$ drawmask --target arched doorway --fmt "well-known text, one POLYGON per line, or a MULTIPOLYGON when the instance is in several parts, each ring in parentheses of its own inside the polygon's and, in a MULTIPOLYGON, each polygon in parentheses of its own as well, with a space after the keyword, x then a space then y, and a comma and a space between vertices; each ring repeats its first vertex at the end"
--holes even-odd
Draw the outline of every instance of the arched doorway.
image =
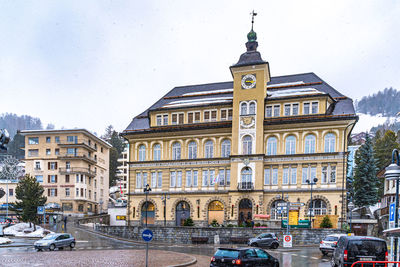
POLYGON ((213 220, 216 220, 220 225, 223 224, 224 220, 224 206, 221 201, 215 200, 210 203, 208 207, 208 224, 211 224, 213 220))
POLYGON ((188 203, 184 201, 182 201, 178 203, 176 207, 176 226, 183 226, 186 219, 188 219, 190 216, 190 207, 188 203))
POLYGON ((326 215, 327 213, 327 205, 325 201, 321 199, 314 199, 309 205, 309 210, 307 214, 309 216, 311 212, 312 217, 313 216, 320 215, 326 215))
POLYGON ((146 223, 146 209, 147 211, 147 222, 148 226, 149 224, 151 225, 155 223, 155 207, 153 203, 149 202, 145 202, 142 206, 141 213, 141 222, 144 226, 146 223))
POLYGON ((239 203, 239 216, 238 221, 239 225, 249 223, 251 223, 252 219, 252 202, 248 199, 244 198, 246 199, 242 199, 239 203))

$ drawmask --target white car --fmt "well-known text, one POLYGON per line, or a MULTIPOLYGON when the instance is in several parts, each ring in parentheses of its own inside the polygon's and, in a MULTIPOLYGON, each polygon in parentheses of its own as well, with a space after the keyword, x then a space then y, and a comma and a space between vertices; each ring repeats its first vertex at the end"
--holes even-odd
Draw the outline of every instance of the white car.
POLYGON ((335 245, 336 245, 338 240, 341 236, 347 236, 344 234, 333 234, 325 237, 320 243, 320 251, 321 251, 323 255, 327 255, 329 253, 334 251, 336 249, 332 246, 335 245))

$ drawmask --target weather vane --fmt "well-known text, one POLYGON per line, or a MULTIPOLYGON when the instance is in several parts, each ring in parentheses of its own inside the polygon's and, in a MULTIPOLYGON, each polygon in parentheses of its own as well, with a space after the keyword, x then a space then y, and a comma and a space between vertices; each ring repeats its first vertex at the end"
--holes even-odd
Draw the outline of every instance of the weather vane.
POLYGON ((252 15, 252 26, 251 30, 253 30, 254 18, 254 17, 258 14, 254 12, 254 9, 251 14, 250 12, 250 15, 252 15))

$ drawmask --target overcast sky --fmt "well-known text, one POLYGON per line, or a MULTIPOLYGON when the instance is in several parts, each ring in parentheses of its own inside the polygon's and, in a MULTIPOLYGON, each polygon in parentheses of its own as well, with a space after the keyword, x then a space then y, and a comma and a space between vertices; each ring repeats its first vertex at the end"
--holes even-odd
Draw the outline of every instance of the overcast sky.
POLYGON ((304 1, 204 1, 80 1, 11 1, 0 1, 0 86, 1 98, 0 113, 8 112, 39 117, 44 124, 54 123, 57 128, 69 128, 82 127, 101 134, 107 125, 112 124, 119 131, 124 130, 134 116, 142 112, 175 86, 228 81, 232 80, 229 68, 245 50, 246 35, 251 27, 250 12, 254 9, 257 13, 254 29, 257 33, 260 51, 264 60, 269 62, 272 76, 314 72, 340 92, 354 99, 376 92, 387 87, 400 88, 400 1, 347 1, 304 1))

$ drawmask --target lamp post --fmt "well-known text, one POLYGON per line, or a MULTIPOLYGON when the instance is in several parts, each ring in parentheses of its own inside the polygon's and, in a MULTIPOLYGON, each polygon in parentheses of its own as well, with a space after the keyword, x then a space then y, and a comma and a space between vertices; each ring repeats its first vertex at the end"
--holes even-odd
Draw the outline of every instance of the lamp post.
MULTIPOLYGON (((394 180, 396 181, 396 185, 395 206, 395 228, 398 228, 398 224, 399 214, 398 210, 399 208, 399 190, 400 168, 400 162, 399 151, 395 148, 392 153, 392 163, 386 168, 385 175, 385 179, 388 180, 394 180), (397 165, 396 163, 397 160, 397 165)), ((398 238, 395 238, 394 243, 394 261, 397 261, 398 238)), ((397 264, 393 265, 397 267, 397 264)))
POLYGON ((164 215, 164 226, 166 226, 166 200, 171 198, 170 197, 166 192, 164 193, 162 193, 161 200, 163 201, 164 209, 163 213, 164 215))
POLYGON ((145 225, 147 229, 148 215, 147 217, 148 207, 148 195, 151 190, 150 186, 148 185, 150 184, 146 184, 145 189, 144 187, 144 191, 146 198, 146 204, 145 219, 145 225))
POLYGON ((352 198, 348 204, 348 208, 350 211, 350 232, 352 232, 352 210, 354 209, 354 205, 352 201, 352 198))
POLYGON ((314 211, 313 212, 313 207, 312 190, 314 184, 315 186, 318 180, 317 178, 314 178, 313 181, 310 181, 308 178, 306 181, 311 187, 311 200, 309 201, 311 201, 310 205, 311 203, 311 208, 309 210, 310 226, 311 229, 312 227, 311 223, 312 221, 312 214, 314 211))

